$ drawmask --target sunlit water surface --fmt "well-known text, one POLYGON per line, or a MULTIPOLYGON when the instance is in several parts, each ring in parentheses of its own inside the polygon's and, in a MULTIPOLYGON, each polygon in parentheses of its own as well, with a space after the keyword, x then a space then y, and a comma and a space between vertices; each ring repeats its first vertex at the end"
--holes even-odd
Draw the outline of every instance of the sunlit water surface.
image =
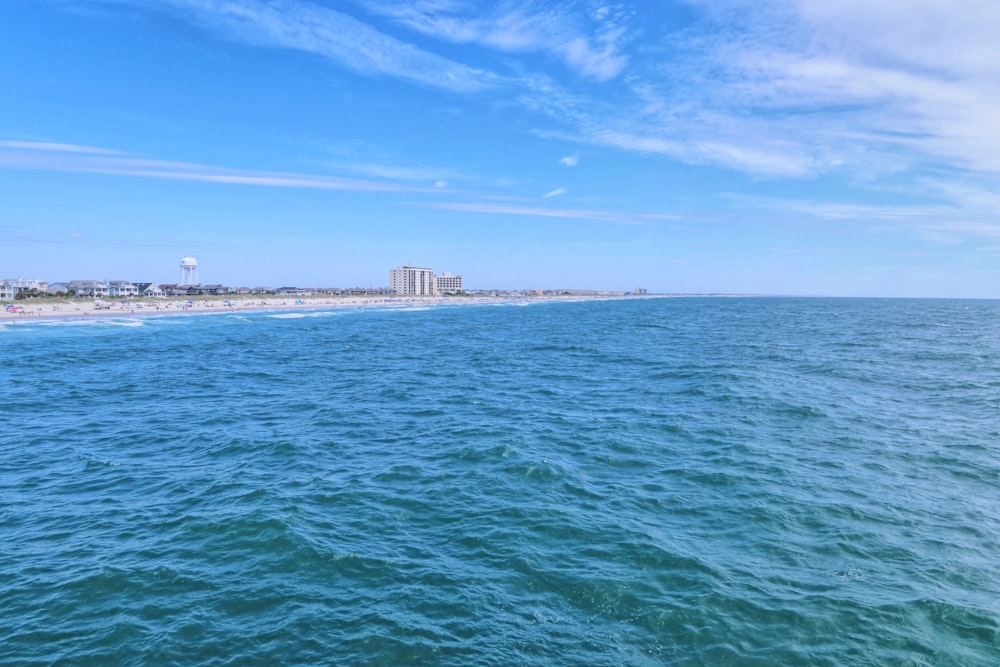
POLYGON ((19 323, 0 327, 3 378, 0 395, 0 663, 12 665, 278 665, 1000 665, 1000 301, 719 298, 297 312, 19 323))

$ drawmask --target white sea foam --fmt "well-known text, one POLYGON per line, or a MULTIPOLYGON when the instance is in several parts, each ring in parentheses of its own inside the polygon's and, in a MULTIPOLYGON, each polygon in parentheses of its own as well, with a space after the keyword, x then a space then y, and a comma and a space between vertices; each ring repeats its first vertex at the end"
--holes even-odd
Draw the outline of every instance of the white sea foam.
POLYGON ((135 318, 122 319, 114 318, 105 318, 59 319, 41 319, 23 323, 27 326, 52 327, 141 327, 146 324, 143 320, 135 318))
POLYGON ((62 327, 77 327, 82 326, 87 327, 100 325, 101 321, 93 319, 84 319, 64 319, 42 320, 29 323, 29 326, 62 327))
POLYGON ((136 319, 118 320, 111 319, 107 320, 103 320, 99 323, 107 326, 126 327, 142 327, 146 323, 142 320, 136 319))
POLYGON ((267 317, 275 319, 297 319, 308 318, 327 317, 343 315, 345 311, 312 311, 308 312, 282 313, 268 315, 267 317))

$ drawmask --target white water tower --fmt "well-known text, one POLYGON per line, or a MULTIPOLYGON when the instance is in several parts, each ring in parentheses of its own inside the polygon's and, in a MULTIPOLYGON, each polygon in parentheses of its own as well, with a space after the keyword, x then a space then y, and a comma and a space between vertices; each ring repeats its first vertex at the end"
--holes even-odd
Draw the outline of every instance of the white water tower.
POLYGON ((200 284, 198 276, 198 266, 195 258, 190 256, 185 256, 181 258, 180 267, 180 286, 191 286, 200 284))

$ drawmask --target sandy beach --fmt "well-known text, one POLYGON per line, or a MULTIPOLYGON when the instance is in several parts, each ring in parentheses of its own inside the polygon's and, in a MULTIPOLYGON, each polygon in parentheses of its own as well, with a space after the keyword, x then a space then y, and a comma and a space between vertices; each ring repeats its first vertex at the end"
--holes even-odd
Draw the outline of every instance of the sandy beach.
POLYGON ((15 322, 21 320, 56 319, 80 319, 110 317, 140 317, 174 315, 186 315, 254 311, 307 310, 325 308, 400 307, 419 305, 463 305, 497 303, 531 303, 555 301, 571 301, 648 298, 653 295, 587 295, 540 295, 519 297, 507 296, 486 296, 464 297, 438 296, 430 297, 408 296, 336 297, 263 297, 230 299, 208 298, 183 299, 179 298, 132 301, 48 300, 41 302, 24 301, 5 304, 0 314, 0 322, 15 322))

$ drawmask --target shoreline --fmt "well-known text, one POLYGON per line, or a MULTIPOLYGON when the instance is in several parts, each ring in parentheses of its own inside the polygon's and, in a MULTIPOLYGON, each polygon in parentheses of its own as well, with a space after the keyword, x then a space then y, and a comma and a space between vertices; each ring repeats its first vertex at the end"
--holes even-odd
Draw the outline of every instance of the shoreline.
POLYGON ((308 310, 322 308, 351 309, 371 307, 385 308, 414 306, 469 305, 512 303, 536 303, 669 298, 665 295, 554 295, 550 296, 494 297, 393 296, 381 297, 299 297, 293 298, 269 297, 250 299, 160 299, 130 302, 120 301, 97 304, 87 302, 67 301, 59 303, 15 303, 16 312, 5 308, 0 312, 0 324, 15 324, 19 321, 32 321, 134 317, 176 316, 249 312, 274 312, 308 310))

